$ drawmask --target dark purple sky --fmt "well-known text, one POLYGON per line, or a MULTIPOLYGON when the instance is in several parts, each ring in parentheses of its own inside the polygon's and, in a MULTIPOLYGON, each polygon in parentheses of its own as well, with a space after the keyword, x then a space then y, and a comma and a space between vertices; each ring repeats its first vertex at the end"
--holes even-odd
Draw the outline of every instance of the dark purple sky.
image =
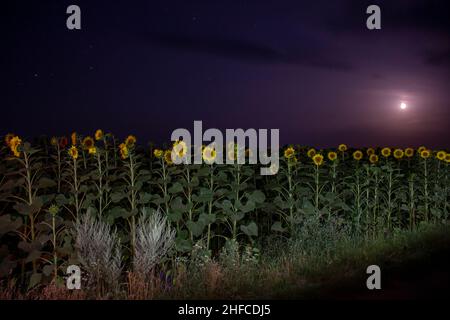
POLYGON ((67 134, 74 130, 88 134, 99 128, 122 135, 135 133, 140 140, 169 141, 171 132, 178 127, 192 128, 194 120, 203 120, 204 128, 279 128, 281 142, 325 146, 346 142, 351 145, 427 145, 431 147, 450 147, 450 42, 449 1, 392 0, 388 1, 336 1, 328 0, 300 1, 229 0, 137 1, 55 1, 15 1, 2 2, 2 69, 0 73, 2 92, 0 127, 2 134, 11 131, 27 136, 67 134), (82 31, 66 30, 66 7, 77 3, 82 9, 82 31), (366 7, 377 3, 382 9, 382 30, 370 31, 366 28, 366 7), (399 107, 403 100, 409 107, 402 112, 399 107))

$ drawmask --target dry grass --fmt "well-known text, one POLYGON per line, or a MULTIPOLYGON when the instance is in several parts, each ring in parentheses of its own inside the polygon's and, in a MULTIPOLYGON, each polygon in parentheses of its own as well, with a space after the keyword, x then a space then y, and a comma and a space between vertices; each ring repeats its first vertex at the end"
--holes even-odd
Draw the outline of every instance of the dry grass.
POLYGON ((206 264, 205 269, 205 278, 206 292, 208 297, 212 297, 217 295, 223 281, 223 272, 221 267, 217 262, 211 261, 206 264))
POLYGON ((164 289, 164 284, 162 280, 158 277, 156 277, 153 273, 147 276, 143 276, 140 274, 133 272, 129 272, 127 275, 127 289, 128 287, 127 298, 130 300, 146 300, 153 299, 159 296, 164 289))
POLYGON ((8 282, 5 288, 0 291, 0 300, 84 300, 88 298, 86 292, 82 290, 68 290, 65 286, 57 285, 53 282, 47 285, 43 286, 39 286, 34 289, 27 292, 23 293, 15 287, 13 282, 8 282))
POLYGON ((31 299, 42 300, 83 300, 87 298, 86 293, 81 290, 69 290, 64 286, 59 286, 52 283, 50 285, 43 287, 40 291, 31 291, 31 299))

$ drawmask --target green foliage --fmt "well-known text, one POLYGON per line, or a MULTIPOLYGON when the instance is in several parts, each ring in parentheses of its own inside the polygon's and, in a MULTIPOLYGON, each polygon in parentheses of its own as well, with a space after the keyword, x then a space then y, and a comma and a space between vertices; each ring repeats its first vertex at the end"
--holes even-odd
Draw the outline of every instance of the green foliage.
MULTIPOLYGON (((77 158, 70 155, 68 147, 58 144, 33 146, 29 143, 23 143, 18 150, 21 155, 13 157, 6 146, 0 150, 0 256, 0 277, 15 277, 24 289, 62 279, 64 267, 78 261, 74 245, 73 226, 78 220, 81 212, 88 210, 100 220, 116 229, 124 250, 125 268, 131 266, 136 238, 136 215, 144 208, 163 213, 176 231, 172 262, 164 262, 164 268, 171 270, 176 267, 175 259, 183 257, 192 261, 191 265, 204 266, 217 259, 228 270, 244 265, 256 265, 260 259, 259 248, 270 239, 279 241, 296 254, 319 255, 331 259, 337 243, 350 242, 357 237, 367 242, 404 229, 414 230, 424 223, 442 224, 449 220, 449 164, 433 156, 425 159, 416 154, 410 158, 381 158, 378 163, 372 164, 365 157, 359 161, 352 158, 351 151, 340 152, 336 161, 325 159, 323 164, 314 164, 312 159, 306 155, 306 148, 296 148, 294 158, 285 158, 282 151, 278 174, 270 176, 259 176, 259 165, 240 164, 224 165, 210 164, 174 165, 163 156, 154 156, 153 149, 145 150, 133 145, 124 157, 111 134, 94 143, 95 153, 80 143, 82 137, 76 137, 77 158)), ((329 150, 318 150, 325 156, 329 150)))

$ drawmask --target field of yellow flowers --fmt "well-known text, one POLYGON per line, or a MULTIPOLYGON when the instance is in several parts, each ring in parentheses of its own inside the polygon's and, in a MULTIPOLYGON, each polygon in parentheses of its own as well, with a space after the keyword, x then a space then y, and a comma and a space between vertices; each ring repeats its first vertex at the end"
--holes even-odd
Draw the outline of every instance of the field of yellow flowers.
POLYGON ((13 286, 23 293, 49 284, 64 285, 68 265, 79 265, 86 274, 86 287, 98 296, 108 292, 128 292, 128 297, 147 297, 154 289, 167 290, 182 278, 183 270, 200 266, 210 268, 211 282, 221 275, 219 265, 258 264, 263 248, 270 242, 286 243, 304 235, 306 226, 333 226, 335 231, 345 229, 348 235, 370 242, 400 230, 414 230, 424 224, 438 225, 447 223, 449 216, 449 174, 450 154, 445 150, 430 150, 424 146, 406 149, 387 147, 351 149, 344 144, 326 150, 290 145, 280 150, 280 163, 277 175, 260 176, 258 165, 243 164, 221 165, 211 164, 217 152, 210 148, 203 148, 204 165, 174 165, 170 153, 175 146, 181 155, 187 151, 181 140, 170 146, 140 145, 133 134, 120 142, 111 134, 97 130, 91 137, 73 132, 70 137, 55 137, 28 141, 14 134, 6 135, 0 153, 0 280, 3 286, 13 286))

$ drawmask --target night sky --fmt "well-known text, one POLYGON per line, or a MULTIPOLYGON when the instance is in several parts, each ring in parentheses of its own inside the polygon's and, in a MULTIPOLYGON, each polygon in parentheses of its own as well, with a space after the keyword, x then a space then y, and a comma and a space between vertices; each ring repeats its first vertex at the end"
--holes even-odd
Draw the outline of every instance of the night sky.
POLYGON ((11 131, 29 138, 39 135, 63 135, 75 131, 91 135, 97 127, 115 133, 120 137, 133 132, 143 144, 149 140, 157 142, 169 141, 172 130, 183 127, 192 130, 193 120, 202 120, 204 128, 280 128, 280 143, 321 146, 333 146, 343 142, 353 146, 372 145, 450 147, 450 42, 449 1, 439 1, 340 1, 324 0, 266 1, 262 0, 104 1, 27 1, 2 1, 1 8, 2 47, 0 135, 11 131), (80 5, 82 14, 82 31, 71 31, 66 28, 66 7, 71 4, 80 5), (371 31, 366 28, 366 7, 374 3, 381 7, 382 29, 371 31), (401 102, 408 104, 405 110, 400 109, 401 102))

